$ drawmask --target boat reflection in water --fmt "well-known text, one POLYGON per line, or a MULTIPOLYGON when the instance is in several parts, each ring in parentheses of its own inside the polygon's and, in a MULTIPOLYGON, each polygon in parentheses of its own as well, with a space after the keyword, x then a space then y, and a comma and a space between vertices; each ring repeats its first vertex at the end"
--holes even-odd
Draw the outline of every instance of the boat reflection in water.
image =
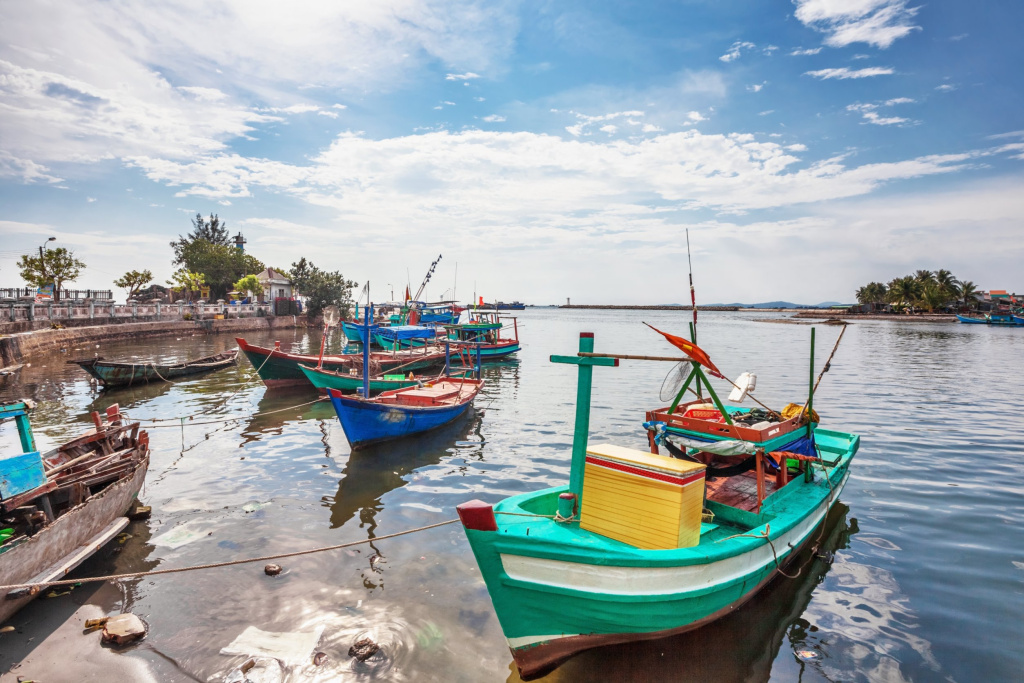
POLYGON ((352 452, 343 470, 343 476, 333 499, 325 498, 324 505, 331 509, 330 524, 332 529, 343 526, 358 514, 361 527, 366 527, 368 536, 372 537, 376 528, 375 516, 383 509, 382 497, 386 494, 407 485, 407 475, 418 469, 439 464, 444 457, 450 454, 457 443, 465 441, 470 434, 479 434, 483 413, 471 407, 467 413, 448 424, 416 438, 373 445, 352 452))
MULTIPOLYGON (((802 617, 810 602, 815 589, 824 579, 830 568, 829 559, 838 551, 849 547, 851 536, 857 532, 856 519, 847 520, 849 506, 837 501, 825 521, 820 546, 815 552, 812 544, 801 551, 786 569, 791 574, 798 568, 802 568, 795 580, 779 576, 735 612, 700 628, 674 637, 597 648, 579 654, 545 677, 533 680, 556 682, 607 680, 620 682, 679 681, 765 681, 771 678, 773 665, 787 637, 794 651, 814 648, 803 644, 809 625, 802 617)), ((795 664, 799 676, 805 668, 820 667, 821 658, 795 664)), ((507 683, 517 683, 522 680, 513 666, 507 683)))

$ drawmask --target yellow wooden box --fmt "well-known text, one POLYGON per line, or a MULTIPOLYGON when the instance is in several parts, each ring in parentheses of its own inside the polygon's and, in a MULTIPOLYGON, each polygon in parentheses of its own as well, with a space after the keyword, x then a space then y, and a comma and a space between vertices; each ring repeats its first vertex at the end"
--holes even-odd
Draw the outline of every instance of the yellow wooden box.
POLYGON ((690 547, 699 544, 705 480, 705 465, 607 444, 590 446, 587 450, 581 506, 581 528, 644 549, 668 549, 690 547))

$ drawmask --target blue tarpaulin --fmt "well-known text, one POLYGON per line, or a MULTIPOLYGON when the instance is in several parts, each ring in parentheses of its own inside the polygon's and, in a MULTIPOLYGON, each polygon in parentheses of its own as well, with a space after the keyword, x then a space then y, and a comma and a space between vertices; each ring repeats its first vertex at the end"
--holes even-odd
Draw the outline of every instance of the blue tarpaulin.
POLYGON ((378 332, 382 337, 392 340, 417 339, 430 339, 436 337, 436 329, 432 327, 418 326, 392 326, 379 328, 378 332))

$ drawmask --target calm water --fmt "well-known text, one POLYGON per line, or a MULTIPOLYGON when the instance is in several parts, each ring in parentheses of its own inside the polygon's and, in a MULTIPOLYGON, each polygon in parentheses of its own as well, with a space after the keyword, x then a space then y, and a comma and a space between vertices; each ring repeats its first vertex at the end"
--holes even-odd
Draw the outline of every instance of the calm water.
MULTIPOLYGON (((827 531, 833 562, 816 561, 796 580, 780 579, 732 616, 695 633, 645 644, 581 654, 546 680, 815 681, 1018 681, 1024 664, 1024 427, 1021 374, 1024 333, 978 326, 864 321, 850 326, 814 401, 825 427, 862 434, 862 447, 827 531), (810 662, 795 657, 803 649, 820 654, 810 662)), ((122 551, 108 550, 79 569, 78 575, 191 565, 364 539, 452 518, 457 504, 476 497, 493 503, 508 495, 564 483, 567 479, 576 369, 547 362, 550 353, 574 354, 579 331, 594 331, 597 350, 668 356, 671 348, 640 323, 643 319, 669 331, 685 331, 686 315, 660 312, 585 312, 538 309, 520 314, 520 360, 484 370, 488 384, 473 415, 424 440, 352 455, 329 402, 292 407, 318 398, 313 391, 268 391, 260 384, 239 385, 252 369, 245 360, 235 369, 180 383, 96 393, 78 367, 63 364, 68 356, 191 358, 234 347, 231 336, 199 336, 75 350, 35 360, 17 379, 0 386, 0 398, 30 397, 40 402, 33 419, 41 447, 55 445, 87 428, 89 412, 117 402, 137 420, 207 413, 206 417, 240 416, 233 422, 151 428, 153 459, 143 498, 154 510, 151 521, 132 524, 122 551), (194 533, 195 541, 174 549, 152 542, 172 529, 194 533)), ((148 639, 119 655, 85 649, 81 660, 128 663, 105 680, 140 680, 147 669, 155 680, 218 680, 245 658, 219 654, 249 624, 271 631, 325 630, 318 649, 330 656, 324 666, 291 669, 291 680, 484 681, 519 680, 460 525, 349 549, 285 560, 286 574, 271 579, 258 564, 163 576, 108 587, 80 587, 67 596, 35 602, 11 620, 24 633, 0 635, 0 670, 26 676, 86 642, 79 621, 82 604, 133 611, 150 624, 148 639), (346 656, 349 645, 365 634, 382 644, 382 653, 362 664, 346 656)), ((775 407, 807 396, 809 326, 766 322, 778 314, 704 314, 699 339, 725 373, 756 372, 758 398, 775 407)), ((655 404, 668 364, 624 361, 620 368, 596 368, 591 438, 644 449, 643 411, 655 404)), ((252 336, 252 341, 310 350, 320 341, 300 331, 252 336)), ((819 368, 840 330, 818 325, 819 368)), ((72 665, 45 680, 79 680, 72 665)), ((1 447, 11 450, 12 429, 5 429, 1 447)))

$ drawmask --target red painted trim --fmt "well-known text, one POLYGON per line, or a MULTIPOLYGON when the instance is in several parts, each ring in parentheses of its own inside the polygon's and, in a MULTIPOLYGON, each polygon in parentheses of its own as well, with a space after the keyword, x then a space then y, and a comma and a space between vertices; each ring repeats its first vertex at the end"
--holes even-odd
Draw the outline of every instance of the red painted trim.
POLYGON ((592 332, 581 332, 580 334, 580 338, 594 338, 594 333, 592 332))
POLYGON ((479 500, 472 500, 457 506, 457 511, 462 522, 465 528, 469 530, 486 531, 497 531, 497 526, 493 508, 489 505, 479 500))
POLYGON ((695 482, 703 479, 705 475, 703 470, 696 474, 679 477, 627 465, 593 457, 588 455, 586 458, 586 463, 635 475, 681 486, 695 482))

